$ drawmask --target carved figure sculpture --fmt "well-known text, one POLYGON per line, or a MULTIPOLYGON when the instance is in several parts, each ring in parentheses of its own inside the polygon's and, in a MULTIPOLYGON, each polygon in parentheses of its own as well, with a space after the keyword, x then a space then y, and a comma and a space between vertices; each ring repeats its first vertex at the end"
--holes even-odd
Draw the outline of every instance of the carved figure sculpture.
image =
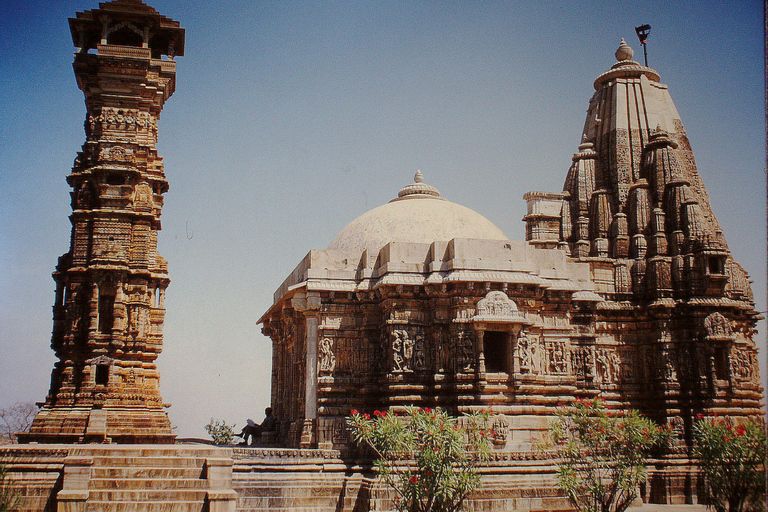
POLYGON ((333 352, 333 348, 332 345, 333 341, 330 337, 325 337, 320 340, 319 349, 320 372, 333 372, 336 364, 336 358, 333 352))

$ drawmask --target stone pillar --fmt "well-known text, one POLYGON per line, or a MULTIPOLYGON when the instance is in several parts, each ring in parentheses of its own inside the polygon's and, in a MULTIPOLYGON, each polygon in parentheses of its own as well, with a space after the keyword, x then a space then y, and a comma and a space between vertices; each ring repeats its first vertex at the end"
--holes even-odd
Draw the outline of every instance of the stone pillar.
POLYGON ((305 373, 306 377, 305 386, 305 399, 304 424, 301 439, 301 448, 310 448, 316 444, 317 402, 318 329, 318 316, 308 316, 306 319, 306 366, 305 373))
POLYGON ((317 387, 318 365, 318 337, 319 311, 321 302, 319 293, 297 292, 292 301, 293 308, 304 314, 306 320, 305 325, 305 399, 304 422, 300 443, 301 448, 313 448, 317 442, 317 387))
POLYGON ((476 377, 480 384, 484 384, 486 379, 486 371, 484 351, 484 330, 481 329, 477 331, 476 340, 476 344, 475 348, 477 360, 476 369, 476 377))

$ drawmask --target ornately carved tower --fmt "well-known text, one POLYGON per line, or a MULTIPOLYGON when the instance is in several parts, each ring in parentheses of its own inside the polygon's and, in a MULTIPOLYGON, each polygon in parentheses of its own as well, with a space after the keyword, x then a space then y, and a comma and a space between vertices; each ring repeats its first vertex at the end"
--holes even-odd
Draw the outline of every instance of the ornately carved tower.
POLYGON ((87 139, 67 179, 72 188, 71 247, 60 259, 53 276, 56 283, 52 345, 58 359, 52 374, 50 391, 28 434, 20 436, 22 442, 81 442, 110 440, 114 442, 172 442, 174 437, 159 390, 159 374, 155 362, 162 347, 165 290, 169 283, 167 263, 156 251, 163 195, 168 189, 162 161, 156 150, 158 118, 165 102, 175 91, 176 56, 184 55, 184 28, 138 0, 118 0, 101 4, 98 9, 78 13, 69 21, 74 44, 78 49, 73 63, 78 86, 84 92, 87 111, 85 129, 87 139))

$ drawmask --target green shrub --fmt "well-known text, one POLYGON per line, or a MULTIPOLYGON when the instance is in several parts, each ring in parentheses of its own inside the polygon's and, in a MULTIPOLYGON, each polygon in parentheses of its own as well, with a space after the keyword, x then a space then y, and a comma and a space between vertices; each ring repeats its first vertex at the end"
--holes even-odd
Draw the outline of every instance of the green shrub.
POLYGON ((764 510, 766 477, 765 470, 767 451, 765 424, 760 421, 749 421, 735 426, 728 420, 713 418, 703 418, 700 414, 694 426, 694 434, 696 442, 694 454, 699 460, 699 465, 706 478, 709 502, 719 512, 743 512, 751 510, 764 510))
POLYGON ((375 464, 381 478, 395 493, 394 502, 399 512, 450 512, 460 510, 468 494, 481 484, 476 464, 487 459, 493 434, 489 426, 489 416, 486 411, 465 416, 459 420, 439 410, 408 408, 404 416, 399 416, 391 412, 374 411, 374 417, 353 410, 348 423, 355 441, 367 445, 376 453, 377 459, 375 464))
POLYGON ((672 438, 671 428, 662 428, 633 410, 623 413, 609 410, 602 399, 578 400, 572 406, 560 407, 556 412, 557 418, 550 426, 548 439, 538 445, 543 449, 554 449, 558 458, 558 485, 567 495, 572 504, 580 511, 593 512, 624 512, 637 496, 638 483, 645 480, 646 455, 655 446, 667 446, 672 438))
POLYGON ((234 429, 236 424, 228 425, 225 421, 211 418, 209 424, 205 426, 205 430, 212 438, 215 445, 226 445, 231 444, 232 440, 235 435, 234 429))

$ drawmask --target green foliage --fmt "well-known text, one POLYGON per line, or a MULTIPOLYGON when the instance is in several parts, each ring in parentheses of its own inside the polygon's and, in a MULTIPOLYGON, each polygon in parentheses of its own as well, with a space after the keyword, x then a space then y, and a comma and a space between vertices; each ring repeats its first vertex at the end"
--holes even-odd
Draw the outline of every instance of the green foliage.
POLYGON ((766 427, 763 421, 748 421, 734 427, 729 420, 714 418, 704 418, 699 415, 694 427, 694 434, 697 445, 694 450, 694 454, 699 460, 700 467, 706 477, 710 502, 718 512, 743 512, 751 510, 762 510, 765 503, 765 469, 767 453, 766 427))
POLYGON ((235 434, 234 429, 236 424, 228 425, 225 421, 211 418, 209 424, 205 426, 205 430, 212 438, 215 445, 230 445, 235 434))
POLYGON ((460 510, 468 494, 480 485, 480 477, 477 471, 477 463, 488 459, 493 432, 489 426, 489 413, 479 412, 457 419, 440 410, 408 408, 404 416, 399 416, 391 412, 374 411, 374 417, 353 410, 348 422, 355 442, 367 444, 377 454, 376 467, 383 481, 395 491, 395 506, 401 512, 451 512, 460 510))
POLYGON ((578 400, 572 406, 559 408, 549 430, 549 442, 539 443, 542 449, 555 449, 558 457, 558 486, 565 491, 576 510, 590 512, 624 512, 635 498, 638 484, 645 479, 646 454, 655 446, 667 446, 672 438, 672 428, 660 427, 634 410, 624 413, 609 410, 602 399, 578 400))
POLYGON ((10 512, 16 510, 20 501, 19 497, 12 491, 7 478, 7 469, 4 465, 0 464, 0 512, 10 512))

